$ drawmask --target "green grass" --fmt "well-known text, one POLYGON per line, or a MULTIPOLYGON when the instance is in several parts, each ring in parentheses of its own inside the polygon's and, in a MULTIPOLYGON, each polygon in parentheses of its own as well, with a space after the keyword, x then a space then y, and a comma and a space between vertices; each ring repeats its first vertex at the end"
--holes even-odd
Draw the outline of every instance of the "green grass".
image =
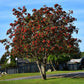
POLYGON ((15 74, 10 74, 2 75, 4 76, 0 77, 0 80, 10 79, 15 78, 25 77, 32 76, 40 75, 40 73, 19 73, 15 74))
POLYGON ((84 78, 48 78, 47 80, 37 79, 27 79, 29 80, 25 79, 27 80, 23 80, 9 81, 0 81, 0 84, 84 84, 84 78))
MULTIPOLYGON (((2 75, 4 76, 0 77, 0 80, 10 79, 15 78, 25 77, 32 76, 36 76, 41 74, 39 73, 19 73, 17 74, 12 74, 2 75)), ((76 71, 57 71, 49 72, 45 73, 48 75, 49 74, 56 74, 67 73, 80 72, 84 72, 84 70, 78 70, 76 71)))

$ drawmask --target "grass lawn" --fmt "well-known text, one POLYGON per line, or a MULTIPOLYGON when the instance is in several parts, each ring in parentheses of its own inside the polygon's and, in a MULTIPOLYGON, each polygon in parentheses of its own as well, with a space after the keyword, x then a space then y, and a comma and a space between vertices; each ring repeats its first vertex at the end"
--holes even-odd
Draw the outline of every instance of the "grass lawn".
POLYGON ((27 80, 23 80, 9 81, 0 81, 0 84, 84 84, 84 78, 48 78, 47 80, 37 79, 27 79, 29 80, 25 79, 27 80))
MULTIPOLYGON (((36 76, 41 74, 39 73, 19 73, 17 74, 12 74, 2 75, 4 76, 0 77, 0 80, 10 79, 13 78, 25 77, 32 76, 36 76)), ((57 71, 49 72, 45 73, 48 75, 49 74, 57 74, 66 73, 79 72, 84 72, 84 70, 78 70, 76 71, 57 71)))

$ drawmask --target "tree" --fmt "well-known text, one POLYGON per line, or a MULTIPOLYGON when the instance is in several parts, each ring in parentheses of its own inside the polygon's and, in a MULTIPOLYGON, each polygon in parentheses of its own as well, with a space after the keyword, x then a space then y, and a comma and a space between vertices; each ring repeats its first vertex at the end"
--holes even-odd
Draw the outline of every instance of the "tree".
POLYGON ((74 48, 75 49, 78 45, 78 41, 79 42, 81 41, 76 38, 73 38, 72 36, 73 32, 74 32, 78 33, 78 29, 73 25, 73 21, 77 20, 73 17, 70 15, 74 12, 73 11, 69 11, 69 13, 68 13, 64 11, 63 10, 60 5, 56 4, 55 3, 54 7, 47 7, 45 6, 37 10, 38 9, 32 9, 33 13, 32 15, 28 13, 27 12, 27 8, 26 10, 25 6, 22 8, 18 7, 18 10, 14 8, 13 11, 13 15, 15 15, 17 19, 17 20, 14 21, 14 23, 10 23, 11 28, 7 31, 7 33, 12 41, 10 43, 9 41, 5 39, 0 41, 1 42, 4 44, 5 41, 6 43, 6 47, 4 47, 8 50, 11 44, 12 48, 12 55, 16 57, 27 57, 33 59, 35 59, 37 63, 39 69, 42 77, 44 79, 46 79, 46 61, 49 55, 53 55, 54 53, 58 54, 63 53, 72 53, 74 48))
MULTIPOLYGON (((56 69, 56 67, 57 65, 62 64, 67 64, 67 62, 71 59, 79 59, 79 58, 84 56, 82 55, 81 57, 81 53, 79 48, 78 47, 74 49, 73 48, 73 53, 63 53, 56 55, 56 53, 53 55, 49 55, 48 58, 48 63, 49 61, 54 71, 57 71, 55 70, 59 68, 57 67, 56 69), (55 67, 54 65, 53 67, 53 63, 56 65, 55 67)), ((67 65, 63 68, 67 70, 67 66, 66 68, 67 65)))
POLYGON ((2 56, 0 60, 1 62, 0 63, 3 64, 4 64, 7 59, 8 55, 9 57, 9 52, 5 52, 3 56, 2 56))
POLYGON ((47 59, 48 61, 51 65, 54 71, 56 71, 55 66, 53 66, 53 61, 54 63, 57 62, 57 56, 55 55, 49 55, 47 59))
POLYGON ((70 59, 77 59, 81 58, 81 52, 78 46, 77 48, 73 50, 74 52, 75 53, 70 53, 70 59))
MULTIPOLYGON (((53 62, 55 65, 63 64, 66 64, 70 59, 71 57, 72 56, 66 53, 61 53, 57 55, 56 54, 52 55, 49 55, 48 58, 48 63, 49 61, 54 71, 56 71, 56 66, 53 66, 53 62)), ((63 67, 66 68, 67 70, 67 67, 63 67)), ((58 68, 58 67, 57 66, 57 68, 58 68)))
POLYGON ((84 57, 84 52, 81 52, 81 57, 84 57))
POLYGON ((3 56, 1 57, 0 62, 0 63, 2 67, 2 69, 5 69, 6 71, 6 68, 11 67, 15 67, 16 65, 15 59, 11 54, 11 58, 9 55, 9 52, 5 52, 3 56), (11 60, 10 64, 7 63, 8 59, 12 59, 11 60))

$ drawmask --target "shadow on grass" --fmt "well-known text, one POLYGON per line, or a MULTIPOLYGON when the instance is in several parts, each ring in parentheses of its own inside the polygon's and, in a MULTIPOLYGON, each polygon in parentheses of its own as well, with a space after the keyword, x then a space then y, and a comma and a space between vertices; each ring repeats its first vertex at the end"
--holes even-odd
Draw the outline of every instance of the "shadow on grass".
POLYGON ((47 80, 57 79, 59 78, 53 77, 49 78, 45 79, 47 80))
POLYGON ((84 77, 73 77, 70 79, 83 79, 84 81, 84 77))
POLYGON ((76 79, 80 79, 84 80, 84 77, 53 77, 45 79, 48 80, 52 80, 56 79, 65 78, 76 79))

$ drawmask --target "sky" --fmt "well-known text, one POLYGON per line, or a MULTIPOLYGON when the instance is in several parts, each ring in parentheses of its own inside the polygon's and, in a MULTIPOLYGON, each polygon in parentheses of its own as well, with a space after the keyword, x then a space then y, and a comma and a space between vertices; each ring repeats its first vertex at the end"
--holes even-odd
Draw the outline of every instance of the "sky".
MULTIPOLYGON (((32 14, 32 9, 36 8, 37 9, 41 8, 42 7, 44 6, 42 5, 46 5, 52 7, 55 5, 53 4, 58 4, 62 6, 63 10, 67 11, 68 12, 69 10, 73 10, 73 12, 72 17, 73 15, 76 19, 77 17, 77 21, 74 22, 74 24, 78 29, 79 27, 79 32, 78 34, 74 34, 73 37, 81 39, 82 41, 79 45, 81 52, 83 52, 84 50, 84 27, 83 29, 84 25, 84 0, 0 0, 0 39, 7 38, 6 32, 10 27, 10 25, 9 24, 13 22, 15 21, 13 20, 16 20, 15 16, 13 16, 12 11, 13 8, 16 8, 25 6, 30 14, 31 12, 32 14)), ((0 57, 4 54, 5 50, 3 45, 0 43, 0 57)))

